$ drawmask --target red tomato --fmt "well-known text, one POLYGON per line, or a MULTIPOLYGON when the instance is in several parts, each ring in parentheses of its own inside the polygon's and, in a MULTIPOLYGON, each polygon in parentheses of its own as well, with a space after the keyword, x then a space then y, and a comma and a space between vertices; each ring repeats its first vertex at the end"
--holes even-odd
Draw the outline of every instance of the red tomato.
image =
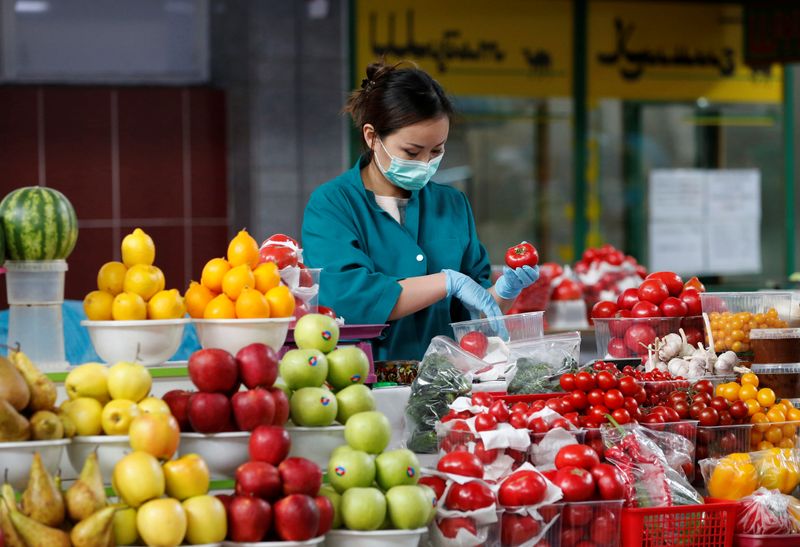
POLYGON ((491 449, 487 450, 482 440, 477 440, 474 449, 474 453, 483 464, 488 465, 493 463, 498 458, 501 449, 491 449))
POLYGON ((632 309, 635 304, 639 302, 638 290, 635 288, 628 288, 622 292, 618 298, 617 303, 618 309, 623 310, 628 310, 632 309))
POLYGON ((497 420, 492 414, 488 413, 482 413, 477 416, 475 420, 475 430, 478 432, 489 431, 493 430, 497 428, 497 420))
POLYGON ((606 414, 609 414, 609 409, 603 405, 593 405, 586 413, 588 417, 593 418, 602 422, 603 424, 606 420, 606 414))
POLYGON ((728 410, 723 410, 719 412, 719 420, 718 424, 721 426, 733 425, 733 418, 728 410))
POLYGON ((684 317, 688 312, 688 306, 683 301, 676 297, 670 296, 661 303, 660 307, 661 315, 664 317, 684 317))
POLYGON ((562 491, 564 501, 585 501, 590 499, 594 495, 595 487, 594 480, 590 472, 581 468, 569 466, 559 469, 556 474, 554 482, 562 491))
POLYGON ((273 245, 262 246, 259 252, 261 262, 275 262, 279 270, 292 266, 297 266, 298 260, 296 251, 292 247, 273 245))
POLYGON ((463 529, 473 535, 477 535, 477 529, 475 521, 473 519, 466 517, 452 517, 443 519, 437 523, 437 525, 442 533, 443 536, 451 539, 456 537, 459 530, 463 529))
POLYGON ((286 243, 296 248, 300 248, 299 244, 297 240, 287 235, 280 233, 278 233, 271 236, 263 242, 261 246, 265 246, 269 244, 279 244, 286 243))
POLYGON ((719 412, 723 411, 727 411, 729 407, 728 401, 724 398, 720 396, 716 396, 718 397, 713 397, 711 401, 709 406, 715 409, 719 412))
POLYGON ((696 401, 690 405, 689 410, 689 416, 693 419, 699 419, 700 413, 708 406, 704 402, 696 401))
POLYGON ((650 274, 646 278, 647 281, 652 279, 659 280, 667 287, 669 295, 673 296, 677 296, 682 292, 684 287, 682 278, 673 272, 655 272, 650 274))
MULTIPOLYGON (((582 527, 576 527, 574 528, 563 528, 560 537, 560 545, 565 546, 577 546, 583 537, 585 532, 582 527)), ((564 507, 564 513, 567 514, 570 506, 564 507)), ((589 518, 591 521, 591 514, 589 514, 589 518)), ((589 508, 589 513, 591 513, 591 508, 589 508)))
POLYGON ((700 294, 696 289, 688 288, 681 293, 679 297, 687 306, 687 315, 691 316, 702 315, 702 306, 700 294))
POLYGON ((541 530, 541 523, 530 516, 521 514, 509 513, 503 513, 501 520, 501 544, 507 546, 514 546, 521 545, 531 540, 539 534, 541 530))
POLYGON ((590 470, 595 466, 599 464, 599 460, 596 453, 588 446, 581 444, 575 444, 562 447, 558 452, 555 458, 555 465, 558 470, 569 466, 590 470))
POLYGON ((538 251, 529 243, 523 242, 507 249, 505 256, 505 261, 507 266, 514 269, 526 266, 534 267, 538 264, 539 258, 538 251))
MULTIPOLYGON (((588 524, 592 520, 593 510, 589 504, 580 504, 576 505, 570 504, 564 506, 562 516, 565 527, 574 528, 580 528, 588 524)), ((574 545, 574 543, 569 544, 562 544, 565 545, 574 545)))
POLYGON ((595 304, 592 308, 591 312, 591 316, 593 319, 598 318, 613 318, 617 314, 618 308, 616 304, 612 302, 608 301, 600 301, 595 304))
POLYGON ((590 471, 595 481, 600 498, 604 500, 621 499, 625 499, 625 480, 623 475, 618 468, 610 464, 600 463, 592 468, 590 471))
MULTIPOLYGON (((680 419, 688 419, 690 415, 690 406, 687 401, 683 400, 675 402, 672 407, 678 415, 680 419)), ((747 413, 747 409, 745 405, 745 414, 747 413)))
POLYGON ((668 287, 664 282, 658 279, 647 279, 638 287, 638 296, 640 301, 645 301, 650 302, 656 305, 660 305, 670 294, 668 287))
POLYGON ((419 479, 419 484, 428 486, 433 490, 436 496, 437 500, 441 498, 444 493, 446 486, 446 481, 440 477, 432 476, 426 476, 419 479))
POLYGON ((575 388, 575 374, 571 373, 565 373, 567 374, 562 374, 559 380, 559 384, 564 391, 573 391, 575 388))
POLYGON ((543 263, 540 267, 540 277, 547 279, 555 279, 563 274, 563 267, 556 263, 549 262, 543 263))
POLYGON ((610 511, 605 511, 600 514, 595 516, 592 521, 590 535, 593 542, 600 545, 609 544, 609 545, 618 540, 619 536, 619 523, 616 514, 610 511))
POLYGON ((639 301, 631 310, 631 316, 635 318, 650 318, 659 317, 661 312, 659 306, 649 301, 639 301))
POLYGON ((641 405, 647 401, 647 392, 644 387, 640 387, 638 392, 634 395, 634 399, 641 405))
POLYGON ((709 393, 707 394, 713 395, 714 391, 714 386, 710 380, 700 380, 694 384, 694 390, 698 392, 709 393))
POLYGON ((521 402, 518 402, 513 405, 512 405, 510 410, 512 414, 513 413, 521 412, 523 413, 527 412, 529 410, 529 406, 525 403, 521 402))
POLYGON ((746 404, 742 401, 737 401, 730 407, 729 411, 732 417, 737 418, 745 418, 748 414, 748 408, 746 404))
POLYGON ((472 331, 463 336, 459 342, 461 348, 481 359, 485 356, 488 348, 488 339, 485 334, 479 331, 472 331))
POLYGON ((706 290, 704 285, 700 281, 697 277, 693 277, 685 283, 684 288, 692 288, 702 293, 706 290))
POLYGON ((605 393, 604 398, 604 403, 606 407, 612 410, 618 409, 623 407, 624 400, 624 396, 620 390, 616 389, 611 389, 605 393))
POLYGON ((631 414, 624 408, 619 408, 615 410, 611 414, 613 418, 618 424, 623 425, 631 422, 632 420, 631 414))
POLYGON ((441 457, 437 465, 437 470, 443 473, 479 478, 483 478, 483 466, 478 458, 473 454, 466 452, 452 452, 441 457))
POLYGON ((622 338, 615 337, 610 340, 608 344, 607 350, 609 355, 613 358, 623 358, 628 357, 628 351, 624 341, 622 338))
POLYGON ((600 405, 604 404, 604 392, 600 389, 593 389, 587 394, 587 398, 589 405, 600 405))
POLYGON ((319 305, 321 306, 318 306, 318 312, 319 314, 328 316, 334 319, 336 319, 336 315, 335 311, 331 308, 324 306, 319 305))
POLYGON ((588 405, 588 399, 586 393, 580 390, 574 390, 569 396, 571 400, 573 407, 578 410, 584 410, 588 405))
POLYGON ((711 407, 707 407, 702 410, 698 415, 699 425, 704 426, 715 426, 719 424, 720 417, 719 413, 716 409, 711 407))
POLYGON ((603 390, 608 390, 617 387, 618 383, 617 378, 611 372, 605 371, 601 371, 596 376, 596 382, 598 387, 603 390))
POLYGON ((583 371, 576 374, 575 379, 576 388, 587 393, 596 387, 595 379, 589 372, 583 371))
POLYGON ((490 408, 494 403, 494 397, 487 392, 478 392, 473 394, 471 398, 471 402, 473 406, 478 406, 486 408, 490 408))
POLYGON ((527 417, 525 413, 520 412, 516 412, 511 414, 508 422, 513 428, 518 429, 527 429, 527 417))
POLYGON ((695 347, 700 343, 704 342, 704 334, 702 329, 694 327, 684 328, 687 340, 687 343, 695 347))
POLYGON ((504 480, 499 489, 498 496, 499 503, 504 506, 515 507, 529 505, 535 505, 541 502, 545 497, 547 486, 545 479, 538 471, 529 470, 527 471, 519 471, 512 473, 509 477, 504 480))
POLYGON ((313 278, 307 267, 301 263, 296 264, 300 269, 299 279, 298 283, 300 287, 304 287, 308 288, 312 287, 314 283, 313 278))
POLYGON ((497 400, 491 405, 489 409, 489 413, 492 414, 498 423, 503 422, 507 422, 510 417, 510 413, 508 408, 505 402, 501 400, 497 400))
POLYGON ((628 376, 624 376, 619 381, 619 388, 623 395, 628 396, 632 396, 636 394, 639 390, 639 386, 634 378, 628 376))
POLYGON ((646 346, 651 345, 657 336, 655 331, 650 325, 640 323, 632 325, 625 334, 625 345, 629 350, 643 356, 647 352, 646 346))
POLYGON ((552 296, 552 300, 580 300, 583 296, 581 288, 579 284, 569 279, 563 279, 553 291, 552 296))
POLYGON ((495 503, 495 496, 491 489, 486 484, 481 481, 471 481, 464 484, 452 483, 445 500, 445 505, 449 510, 464 511, 472 511, 490 506, 495 503))

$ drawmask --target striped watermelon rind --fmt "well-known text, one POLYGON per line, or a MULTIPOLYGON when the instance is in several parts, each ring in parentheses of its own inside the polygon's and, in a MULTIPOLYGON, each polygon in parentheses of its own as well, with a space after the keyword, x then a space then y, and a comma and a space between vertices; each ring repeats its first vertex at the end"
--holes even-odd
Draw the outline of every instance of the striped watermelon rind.
POLYGON ((31 186, 17 189, 9 193, 0 203, 0 220, 5 236, 6 256, 12 260, 47 260, 66 259, 73 250, 77 241, 78 233, 77 217, 73 207, 67 197, 59 191, 46 187, 31 186))

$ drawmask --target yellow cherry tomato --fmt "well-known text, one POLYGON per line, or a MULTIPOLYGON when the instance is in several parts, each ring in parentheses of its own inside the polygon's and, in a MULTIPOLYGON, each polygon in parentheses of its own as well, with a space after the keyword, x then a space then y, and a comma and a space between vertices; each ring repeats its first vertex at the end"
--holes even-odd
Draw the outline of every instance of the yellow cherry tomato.
POLYGON ((783 438, 782 430, 780 426, 771 426, 764 435, 764 440, 765 440, 773 444, 778 444, 783 438))
POLYGON ((757 446, 758 450, 767 450, 775 447, 774 446, 774 445, 768 441, 764 441, 760 442, 757 446))
POLYGON ((769 420, 766 414, 758 412, 751 417, 751 423, 756 424, 754 427, 755 430, 761 432, 766 432, 769 428, 769 420))
POLYGON ((757 395, 757 399, 759 403, 763 406, 768 407, 772 406, 775 402, 776 396, 773 390, 769 388, 763 388, 758 391, 757 395))
POLYGON ((752 400, 756 400, 758 389, 754 385, 750 384, 743 384, 738 392, 738 396, 739 400, 745 401, 752 400))
POLYGON ((778 445, 781 448, 788 448, 790 449, 795 447, 795 439, 791 438, 784 437, 780 442, 778 445))
POLYGON ((734 382, 730 382, 726 384, 725 383, 722 392, 722 396, 730 402, 736 402, 739 398, 739 394, 740 388, 739 384, 734 382))
POLYGON ((759 380, 757 375, 753 373, 747 373, 742 376, 740 381, 742 385, 751 385, 757 388, 759 384, 759 380))
POLYGON ((761 407, 758 403, 758 401, 755 398, 744 401, 748 409, 748 415, 751 417, 757 413, 761 412, 761 407))
POLYGON ((785 422, 786 418, 782 408, 777 406, 773 406, 766 414, 768 420, 773 423, 785 422))
POLYGON ((800 421, 800 409, 798 409, 793 407, 787 411, 787 420, 790 421, 800 421))

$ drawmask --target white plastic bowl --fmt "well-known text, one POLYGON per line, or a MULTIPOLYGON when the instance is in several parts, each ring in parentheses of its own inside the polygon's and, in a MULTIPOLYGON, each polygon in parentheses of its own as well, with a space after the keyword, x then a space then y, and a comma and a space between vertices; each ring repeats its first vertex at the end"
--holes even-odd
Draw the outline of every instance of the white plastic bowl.
POLYGON ((346 530, 332 530, 327 533, 325 540, 325 547, 373 547, 377 546, 386 547, 417 547, 423 535, 427 530, 427 528, 419 528, 414 530, 382 530, 369 532, 346 530))
POLYGON ((0 442, 0 477, 2 477, 7 469, 9 483, 18 491, 23 490, 27 484, 31 465, 34 452, 39 452, 45 467, 49 473, 54 474, 58 471, 64 448, 70 443, 69 439, 16 442, 0 442))
POLYGON ((270 346, 274 351, 279 351, 284 344, 292 318, 271 318, 267 319, 193 319, 196 328, 199 341, 203 348, 217 348, 225 350, 232 354, 236 354, 241 348, 257 342, 270 346))
POLYGON ((276 541, 254 542, 238 542, 226 541, 223 545, 230 547, 309 547, 319 545, 325 541, 325 537, 321 536, 307 541, 276 541))
POLYGON ((226 432, 213 434, 191 433, 181 433, 179 452, 181 456, 192 453, 200 455, 208 466, 212 480, 230 480, 235 478, 236 468, 249 460, 249 447, 250 431, 243 432, 226 432))
POLYGON ((110 484, 114 467, 124 456, 133 451, 130 445, 128 435, 97 435, 95 436, 77 436, 72 439, 72 443, 67 448, 67 452, 76 477, 79 475, 87 458, 93 451, 97 450, 97 457, 104 483, 110 484))
POLYGON ((304 427, 290 426, 286 427, 291 439, 291 448, 289 456, 302 457, 310 460, 317 464, 324 471, 328 465, 328 461, 333 450, 339 446, 346 444, 344 437, 344 426, 337 425, 326 427, 304 427))
POLYGON ((189 322, 189 318, 168 320, 110 321, 81 321, 81 325, 86 327, 95 350, 99 357, 108 363, 115 363, 119 361, 135 361, 145 365, 155 365, 163 363, 173 356, 180 347, 185 326, 189 322))

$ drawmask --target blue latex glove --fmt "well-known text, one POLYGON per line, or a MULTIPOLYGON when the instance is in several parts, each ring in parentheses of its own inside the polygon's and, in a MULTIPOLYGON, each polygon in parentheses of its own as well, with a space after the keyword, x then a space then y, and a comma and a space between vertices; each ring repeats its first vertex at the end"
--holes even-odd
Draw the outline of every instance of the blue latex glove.
POLYGON ((486 290, 469 277, 459 272, 447 269, 442 272, 446 274, 446 284, 447 296, 459 299, 464 305, 470 313, 472 319, 479 319, 483 313, 487 318, 502 316, 503 314, 493 296, 486 290))
POLYGON ((539 265, 534 267, 526 266, 514 269, 504 265, 502 276, 495 282, 495 290, 498 296, 506 300, 511 300, 516 298, 524 288, 526 288, 536 282, 539 277, 539 265))

